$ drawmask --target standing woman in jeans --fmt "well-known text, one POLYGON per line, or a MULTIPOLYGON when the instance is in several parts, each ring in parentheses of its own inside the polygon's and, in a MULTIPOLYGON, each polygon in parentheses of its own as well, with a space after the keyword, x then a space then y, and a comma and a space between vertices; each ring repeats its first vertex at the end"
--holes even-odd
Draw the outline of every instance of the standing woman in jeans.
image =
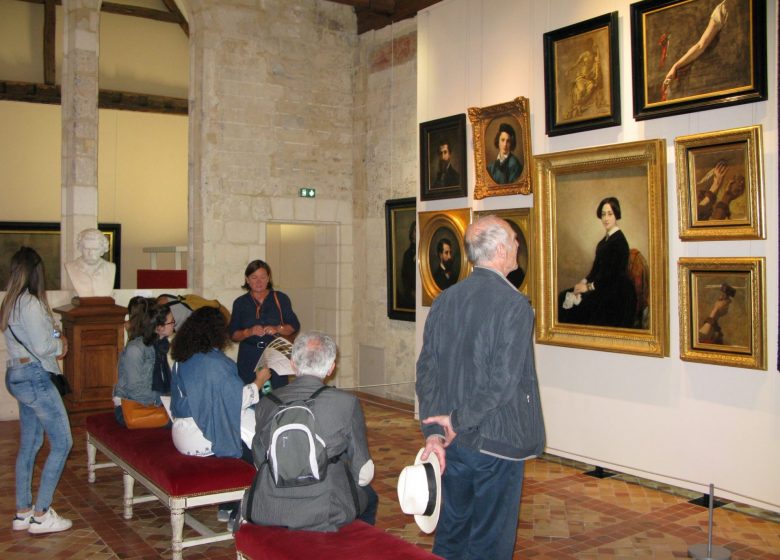
POLYGON ((12 524, 13 530, 26 530, 34 535, 68 530, 73 522, 59 516, 50 505, 72 444, 69 422, 62 398, 50 378, 49 372, 59 373, 58 359, 67 353, 67 340, 55 329, 52 313, 47 301, 44 280, 44 267, 40 257, 34 249, 22 246, 12 257, 9 279, 5 297, 0 308, 0 328, 4 333, 9 356, 5 380, 8 391, 19 402, 20 442, 16 465, 16 504, 17 512, 12 524), (37 500, 33 502, 32 479, 36 456, 43 443, 44 431, 49 437, 50 451, 41 474, 37 500))

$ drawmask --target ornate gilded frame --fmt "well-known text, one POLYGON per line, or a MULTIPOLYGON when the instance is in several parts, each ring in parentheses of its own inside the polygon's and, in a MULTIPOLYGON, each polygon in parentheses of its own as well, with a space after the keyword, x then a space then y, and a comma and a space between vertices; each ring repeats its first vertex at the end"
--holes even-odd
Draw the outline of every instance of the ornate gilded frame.
MULTIPOLYGON (((515 287, 533 302, 534 277, 533 254, 534 241, 533 236, 533 217, 531 208, 519 208, 517 209, 489 210, 474 212, 474 220, 487 215, 494 215, 508 221, 515 231, 519 233, 518 266, 523 267, 525 274, 522 282, 515 287)), ((511 272, 507 279, 513 280, 511 272)))
POLYGON ((475 157, 475 181, 474 199, 481 199, 485 197, 518 194, 529 194, 533 191, 532 184, 533 171, 530 132, 530 117, 529 100, 524 97, 518 97, 511 101, 483 108, 469 108, 468 113, 472 128, 475 157), (488 171, 488 164, 496 159, 497 151, 494 140, 501 124, 507 124, 513 127, 517 144, 512 154, 519 159, 522 166, 519 176, 513 182, 498 184, 488 171))
POLYGON ((446 235, 451 235, 452 248, 456 269, 457 281, 463 280, 470 274, 471 268, 466 255, 464 242, 466 229, 470 221, 470 208, 443 211, 420 212, 418 216, 418 225, 420 236, 418 251, 422 290, 422 306, 430 306, 434 299, 443 291, 434 280, 434 270, 438 263, 438 259, 436 247, 440 239, 446 235))
POLYGON ((765 257, 740 257, 736 258, 680 258, 678 263, 680 314, 680 352, 682 360, 735 367, 766 370, 767 366, 766 348, 765 257), (715 312, 715 302, 729 298, 728 312, 716 319, 723 338, 718 343, 702 339, 702 329, 715 312))
MULTIPOLYGON (((765 239, 762 127, 757 125, 714 132, 676 137, 675 144, 679 217, 679 238, 685 241, 727 239, 765 239), (731 182, 744 177, 744 194, 735 198, 724 206, 731 214, 730 218, 714 219, 699 208, 710 210, 710 205, 699 206, 699 192, 705 193, 709 185, 714 185, 712 170, 719 160, 728 164, 722 183, 715 196, 722 205, 731 182)), ((702 195, 702 202, 707 202, 707 198, 702 195)))
POLYGON ((665 140, 658 139, 582 149, 535 156, 536 185, 535 218, 536 245, 534 251, 537 288, 535 306, 537 310, 536 336, 539 343, 660 357, 668 356, 669 339, 668 318, 668 280, 665 159, 665 140), (641 321, 633 328, 561 323, 558 319, 558 294, 576 283, 573 273, 586 274, 592 261, 596 242, 604 236, 604 230, 593 212, 606 196, 617 196, 621 201, 623 222, 618 222, 632 248, 639 249, 646 262, 643 295, 646 303, 636 312, 641 321))

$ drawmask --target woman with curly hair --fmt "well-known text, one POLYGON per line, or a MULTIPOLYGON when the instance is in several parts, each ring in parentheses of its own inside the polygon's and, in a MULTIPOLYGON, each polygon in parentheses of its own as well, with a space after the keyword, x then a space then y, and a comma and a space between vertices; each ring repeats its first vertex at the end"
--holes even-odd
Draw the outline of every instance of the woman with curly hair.
POLYGON ((239 376, 236 363, 224 354, 224 350, 230 343, 226 320, 218 308, 202 307, 193 312, 181 327, 172 343, 172 356, 175 361, 171 385, 171 411, 174 418, 172 435, 174 444, 179 452, 186 455, 246 458, 251 463, 251 444, 255 429, 254 411, 248 407, 258 402, 262 385, 270 378, 270 372, 267 368, 256 373, 254 381, 245 385, 239 376))

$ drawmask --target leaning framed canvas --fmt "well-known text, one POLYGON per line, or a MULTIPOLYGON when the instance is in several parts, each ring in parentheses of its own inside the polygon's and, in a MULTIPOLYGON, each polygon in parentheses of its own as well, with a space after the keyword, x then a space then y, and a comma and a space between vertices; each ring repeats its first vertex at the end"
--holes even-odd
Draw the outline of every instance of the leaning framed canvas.
POLYGON ((474 212, 474 219, 489 215, 495 215, 507 221, 514 231, 518 240, 517 269, 509 274, 507 278, 515 287, 533 302, 533 261, 531 254, 533 243, 533 231, 532 214, 530 208, 510 209, 474 212))
POLYGON ((420 240, 418 253, 422 290, 422 306, 429 306, 442 291, 468 276, 471 270, 465 251, 465 231, 470 221, 470 208, 453 210, 425 212, 419 213, 419 222, 420 240))
POLYGON ((712 364, 764 370, 767 366, 766 352, 765 293, 765 259, 753 257, 735 258, 680 258, 678 264, 680 315, 680 352, 682 360, 712 364))
POLYGON ((416 295, 417 248, 416 237, 416 199, 413 197, 401 199, 387 200, 385 204, 387 266, 387 313, 389 318, 407 321, 415 321, 416 295))
POLYGON ((544 51, 546 130, 548 136, 553 136, 612 126, 621 125, 621 106, 618 37, 618 12, 613 12, 543 34, 544 51))
POLYGON ((721 131, 677 137, 675 143, 679 216, 679 235, 681 240, 752 239, 761 239, 765 238, 764 223, 764 198, 762 128, 758 125, 721 131))
POLYGON ((646 0, 630 5, 634 117, 641 120, 759 101, 767 99, 766 54, 766 0, 646 0))
POLYGON ((421 200, 434 200, 467 196, 467 165, 466 124, 465 113, 422 123, 419 126, 420 140, 421 200))
MULTIPOLYGON (((45 272, 45 284, 48 290, 59 290, 61 286, 60 263, 60 224, 56 222, 0 222, 0 289, 5 289, 9 277, 11 256, 22 246, 27 246, 36 250, 43 260, 45 272)), ((104 258, 116 265, 114 288, 119 290, 121 275, 121 224, 111 223, 99 223, 98 228, 106 237, 109 243, 109 249, 104 258)))
POLYGON ((530 136, 530 112, 528 98, 518 97, 512 101, 483 108, 469 108, 468 113, 472 128, 475 157, 475 183, 474 198, 479 199, 492 196, 520 194, 530 194, 532 190, 532 156, 530 136))
POLYGON ((535 224, 536 242, 534 250, 536 273, 537 342, 659 357, 668 355, 667 238, 665 179, 665 141, 660 139, 589 148, 535 156, 536 178, 535 224))

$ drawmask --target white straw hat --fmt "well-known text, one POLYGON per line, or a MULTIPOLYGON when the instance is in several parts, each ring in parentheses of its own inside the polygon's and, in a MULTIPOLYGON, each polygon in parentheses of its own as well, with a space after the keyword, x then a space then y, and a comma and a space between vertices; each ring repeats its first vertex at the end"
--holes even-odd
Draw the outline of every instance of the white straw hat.
POLYGON ((405 467, 400 473, 397 490, 402 511, 406 514, 413 514, 416 522, 422 531, 429 534, 435 530, 439 518, 441 503, 441 480, 440 465, 437 457, 432 451, 425 461, 420 460, 425 448, 421 448, 416 457, 414 465, 405 467))

